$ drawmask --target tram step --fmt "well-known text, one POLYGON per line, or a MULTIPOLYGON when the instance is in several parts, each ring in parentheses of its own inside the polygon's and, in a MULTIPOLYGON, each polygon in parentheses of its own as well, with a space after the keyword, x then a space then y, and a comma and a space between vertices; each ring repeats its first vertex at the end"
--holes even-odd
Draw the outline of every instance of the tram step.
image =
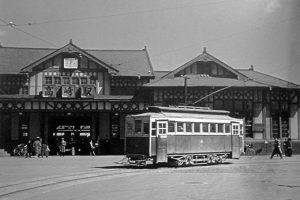
POLYGON ((8 152, 3 149, 0 149, 0 157, 6 157, 11 156, 8 152))

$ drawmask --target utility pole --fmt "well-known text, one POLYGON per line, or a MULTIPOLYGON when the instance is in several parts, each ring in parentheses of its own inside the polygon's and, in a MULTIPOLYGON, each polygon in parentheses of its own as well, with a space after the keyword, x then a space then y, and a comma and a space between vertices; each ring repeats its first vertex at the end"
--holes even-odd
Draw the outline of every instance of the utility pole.
POLYGON ((184 105, 187 105, 188 92, 187 88, 188 90, 187 85, 187 79, 188 79, 190 78, 185 75, 182 75, 182 76, 184 79, 184 105))

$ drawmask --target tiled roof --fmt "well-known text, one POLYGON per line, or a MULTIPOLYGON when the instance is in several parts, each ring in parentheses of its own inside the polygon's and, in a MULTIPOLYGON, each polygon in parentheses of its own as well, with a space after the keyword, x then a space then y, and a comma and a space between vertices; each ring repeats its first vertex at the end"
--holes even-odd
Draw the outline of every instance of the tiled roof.
MULTIPOLYGON (((245 81, 236 79, 226 78, 206 77, 204 77, 200 75, 189 75, 187 81, 187 86, 190 87, 197 87, 201 86, 206 87, 204 86, 211 87, 224 87, 228 86, 239 87, 269 87, 269 85, 257 82, 251 80, 247 80, 245 81)), ((155 82, 150 83, 145 85, 145 86, 150 87, 183 87, 184 85, 184 78, 180 77, 176 77, 174 78, 163 78, 155 82)))
POLYGON ((239 79, 243 79, 246 80, 247 78, 247 77, 243 75, 243 74, 236 70, 231 67, 218 59, 215 57, 206 52, 206 49, 204 49, 203 53, 191 60, 179 67, 173 71, 164 76, 164 77, 169 78, 171 78, 175 76, 175 74, 186 68, 195 63, 199 61, 207 62, 209 61, 214 62, 218 64, 224 68, 228 70, 234 74, 236 74, 239 79))
MULTIPOLYGON (((153 69, 148 53, 146 49, 140 50, 86 50, 82 49, 89 54, 109 65, 113 68, 117 69, 119 72, 116 73, 117 76, 148 76, 153 77, 154 75, 153 69)), ((5 74, 14 74, 20 73, 21 69, 37 61, 58 50, 59 49, 35 48, 29 48, 7 47, 0 47, 0 73, 5 74)))
POLYGON ((300 89, 300 85, 295 84, 278 78, 272 76, 259 72, 253 70, 245 69, 239 69, 238 71, 251 79, 260 83, 272 86, 273 87, 287 88, 291 88, 300 89))

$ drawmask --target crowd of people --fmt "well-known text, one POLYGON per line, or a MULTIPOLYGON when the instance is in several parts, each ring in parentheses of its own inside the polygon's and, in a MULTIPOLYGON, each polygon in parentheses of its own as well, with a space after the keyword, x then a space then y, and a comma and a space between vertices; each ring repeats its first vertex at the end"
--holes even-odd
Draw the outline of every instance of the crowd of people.
MULTIPOLYGON (((95 151, 98 146, 98 143, 94 143, 92 139, 86 137, 84 141, 80 141, 80 144, 76 143, 73 139, 72 137, 70 141, 67 142, 63 137, 61 138, 56 138, 56 140, 55 145, 51 147, 51 151, 53 155, 58 155, 62 157, 66 156, 66 152, 71 151, 71 155, 82 155, 86 155, 88 154, 92 156, 96 156, 95 151)), ((27 142, 20 144, 15 148, 14 147, 13 155, 16 156, 22 156, 30 158, 33 157, 48 157, 50 153, 50 149, 49 145, 45 142, 43 142, 42 138, 38 137, 37 137, 33 140, 28 140, 27 142)))

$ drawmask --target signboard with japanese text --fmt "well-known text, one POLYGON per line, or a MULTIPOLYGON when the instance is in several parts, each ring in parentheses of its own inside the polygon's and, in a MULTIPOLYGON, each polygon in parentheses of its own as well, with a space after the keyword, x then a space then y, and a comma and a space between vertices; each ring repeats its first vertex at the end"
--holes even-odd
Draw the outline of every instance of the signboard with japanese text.
POLYGON ((73 86, 62 86, 62 97, 65 98, 75 98, 75 92, 76 94, 75 87, 73 86))
POLYGON ((93 98, 94 94, 94 87, 92 86, 81 86, 81 97, 84 98, 93 98))
POLYGON ((45 97, 54 97, 52 98, 56 97, 56 91, 57 93, 56 88, 57 90, 56 86, 52 86, 48 85, 50 86, 43 86, 42 96, 45 97))

